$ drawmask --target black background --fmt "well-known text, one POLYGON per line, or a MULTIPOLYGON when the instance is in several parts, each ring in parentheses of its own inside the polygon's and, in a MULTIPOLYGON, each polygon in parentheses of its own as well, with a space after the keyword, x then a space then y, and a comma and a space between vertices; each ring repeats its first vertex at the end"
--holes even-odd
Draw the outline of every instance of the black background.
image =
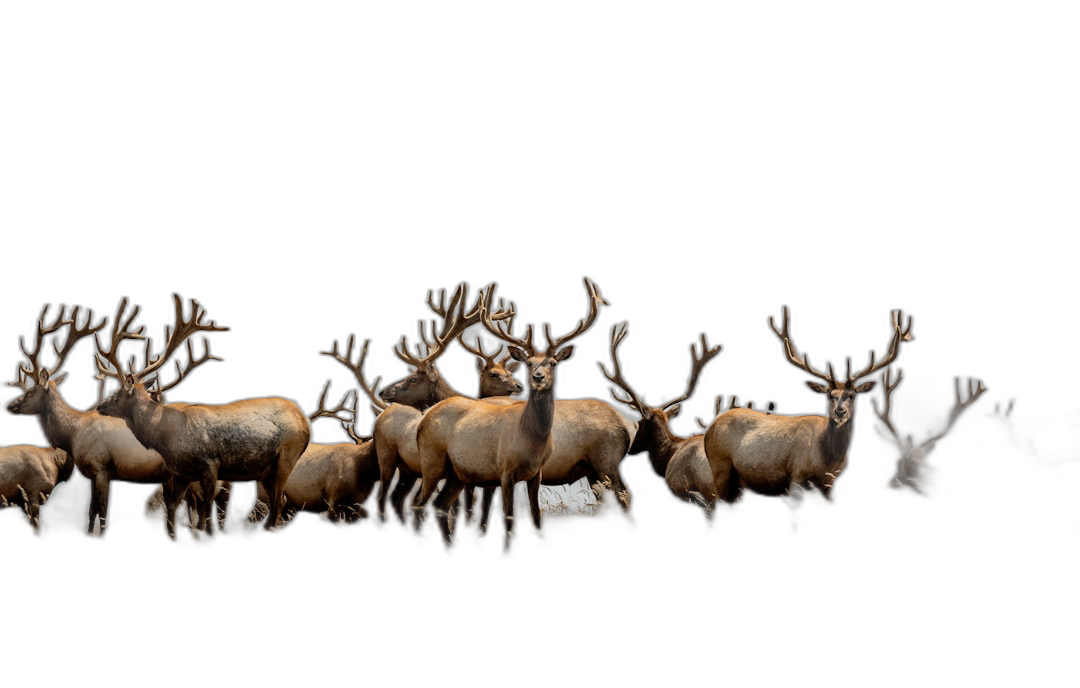
MULTIPOLYGON (((782 69, 781 79, 741 85, 649 72, 615 85, 593 71, 574 84, 549 84, 550 98, 502 79, 498 95, 429 73, 378 93, 293 74, 288 96, 230 74, 183 97, 146 79, 133 106, 118 107, 111 90, 71 91, 58 108, 27 97, 10 195, 16 209, 6 229, 0 360, 14 379, 19 335, 29 335, 44 303, 79 305, 111 318, 121 296, 138 304, 151 337, 172 321, 172 293, 200 300, 210 318, 231 330, 211 336, 213 351, 226 361, 204 366, 170 396, 171 401, 225 402, 250 396, 285 395, 310 411, 328 378, 340 394, 353 385, 348 372, 319 353, 352 334, 373 340, 367 375, 390 380, 406 373, 390 349, 402 334, 414 339, 428 289, 498 284, 498 294, 514 301, 522 324, 550 322, 556 333, 571 328, 584 313, 583 275, 593 279, 611 304, 559 373, 558 396, 608 396, 595 362, 607 360, 607 330, 623 320, 631 327, 621 352, 625 374, 651 403, 683 391, 690 343, 702 333, 724 347, 674 427, 681 435, 696 432, 720 394, 792 414, 823 413, 824 402, 804 387, 805 375, 786 363, 766 321, 789 306, 796 345, 819 366, 851 356, 856 367, 888 343, 890 308, 914 315, 916 339, 900 354, 906 382, 893 399, 896 423, 918 437, 942 427, 955 375, 981 378, 989 390, 935 455, 973 483, 960 493, 948 538, 969 527, 971 557, 912 558, 902 571, 888 570, 913 537, 926 537, 932 528, 860 531, 829 590, 874 590, 867 608, 844 619, 857 629, 892 624, 897 582, 912 573, 945 619, 986 609, 983 589, 1021 615, 1055 607, 1063 576, 1061 530, 1076 532, 1071 488, 1035 472, 1008 469, 1013 456, 985 417, 994 404, 1016 399, 1016 417, 1031 428, 1058 423, 1077 405, 1071 374, 1074 268, 1056 211, 1063 183, 1044 163, 1056 144, 1036 105, 1003 107, 997 89, 968 81, 961 93, 947 77, 898 93, 874 80, 828 85, 782 69), (990 549, 991 531, 1008 531, 1009 549, 990 549), (878 556, 866 562, 858 540, 878 556)), ((605 585, 562 583, 552 593, 528 575, 528 599, 583 598, 591 604, 675 614, 669 598, 639 569, 631 576, 587 559, 605 585)), ((830 596, 793 583, 821 558, 782 550, 764 558, 792 569, 770 574, 769 611, 821 613, 830 596)), ((891 448, 876 438, 867 398, 861 400, 850 474, 871 496, 890 472, 891 448)), ((294 603, 332 571, 395 570, 360 553, 322 549, 287 567, 294 603)), ((223 601, 246 601, 234 584, 279 556, 259 551, 215 560, 211 579, 182 591, 171 576, 168 594, 188 601, 205 586, 223 601)), ((63 392, 77 408, 94 403, 91 348, 84 342, 71 356, 63 392)), ((140 604, 160 604, 154 586, 122 578, 155 570, 150 554, 134 568, 129 556, 103 576, 114 600, 134 584, 140 604)), ((701 613, 709 620, 742 594, 721 584, 723 566, 709 558, 704 585, 718 585, 701 613)), ((43 442, 35 420, 0 413, 2 442, 43 442)), ((460 391, 476 385, 470 357, 455 349, 441 362, 445 375, 460 391)), ((667 551, 648 567, 682 578, 694 567, 667 551)), ((372 623, 372 603, 358 593, 347 617, 372 623)), ((431 595, 403 606, 419 614, 450 604, 431 595)), ((335 423, 315 422, 315 440, 340 440, 335 423)), ((404 599, 416 575, 389 584, 404 599)), ((504 580, 484 603, 512 593, 504 580)), ((480 585, 454 599, 475 604, 480 585)), ((853 592, 842 597, 855 609, 866 599, 853 592)))

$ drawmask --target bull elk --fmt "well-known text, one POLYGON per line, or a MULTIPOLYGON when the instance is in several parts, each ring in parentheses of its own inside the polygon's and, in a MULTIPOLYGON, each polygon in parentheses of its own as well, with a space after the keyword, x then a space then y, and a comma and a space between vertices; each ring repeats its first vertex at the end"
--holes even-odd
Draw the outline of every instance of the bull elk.
POLYGON ((891 374, 891 369, 887 369, 882 376, 884 394, 883 405, 879 409, 876 398, 872 400, 874 411, 888 435, 900 451, 901 455, 897 462, 896 472, 890 482, 893 488, 908 487, 922 495, 922 471, 929 454, 951 429, 961 414, 979 398, 986 390, 981 380, 967 379, 966 398, 959 377, 954 378, 954 403, 944 429, 928 438, 919 444, 915 444, 911 435, 902 437, 891 420, 891 395, 902 379, 902 372, 898 369, 894 380, 891 374))
MULTIPOLYGON (((307 418, 293 401, 275 397, 243 400, 221 405, 192 404, 180 407, 170 407, 154 401, 147 390, 147 385, 183 343, 187 342, 189 371, 196 362, 190 337, 196 333, 226 330, 211 321, 203 323, 204 310, 197 301, 191 299, 191 317, 185 320, 180 295, 174 294, 175 316, 173 329, 166 327, 166 341, 163 351, 140 370, 135 370, 133 359, 126 371, 120 364, 115 346, 112 351, 98 350, 97 363, 100 373, 119 381, 122 387, 97 407, 102 414, 123 419, 141 443, 158 451, 173 479, 167 482, 165 490, 166 514, 170 537, 175 537, 174 522, 176 507, 188 482, 199 481, 204 496, 213 494, 218 480, 258 480, 271 497, 268 529, 278 525, 283 500, 284 486, 294 465, 308 444, 310 428, 307 418)), ((199 527, 210 533, 210 499, 200 502, 199 527)), ((140 333, 127 331, 134 316, 134 312, 118 335, 140 333)), ((182 377, 186 371, 177 361, 177 373, 182 377)))
POLYGON ((611 337, 612 372, 608 372, 603 364, 599 364, 603 375, 626 393, 625 399, 612 390, 613 397, 638 413, 641 419, 628 454, 647 452, 654 471, 663 478, 671 491, 679 498, 700 505, 710 517, 717 497, 711 470, 704 449, 704 437, 700 433, 687 438, 678 437, 669 429, 669 420, 680 413, 681 403, 691 398, 705 365, 721 352, 722 346, 709 347, 705 335, 701 335, 701 353, 692 343, 690 348, 692 361, 690 377, 685 391, 682 395, 655 407, 647 405, 626 380, 623 375, 618 357, 618 348, 629 331, 625 323, 612 328, 611 337))
POLYGON ((8 383, 23 390, 23 394, 8 405, 10 413, 37 416, 49 445, 69 453, 78 469, 91 483, 91 496, 88 514, 87 533, 105 535, 111 480, 146 484, 161 483, 170 477, 159 453, 142 445, 122 420, 103 416, 95 411, 79 411, 69 406, 59 394, 58 385, 66 378, 66 373, 58 374, 71 350, 80 339, 93 335, 105 326, 105 319, 94 326, 92 311, 87 311, 86 323, 78 324, 79 307, 75 307, 67 317, 63 306, 55 320, 46 323, 49 306, 45 305, 39 317, 34 348, 29 351, 21 338, 20 347, 26 359, 26 365, 20 365, 17 382, 8 383), (52 345, 57 361, 51 368, 43 365, 38 361, 44 339, 66 328, 67 335, 63 346, 52 345))
POLYGON ((529 326, 523 339, 512 335, 512 324, 497 323, 490 317, 494 287, 489 287, 481 303, 481 321, 487 330, 509 344, 509 351, 513 359, 527 364, 530 389, 528 400, 503 403, 457 397, 439 402, 423 416, 417 435, 422 471, 422 489, 413 507, 421 510, 433 494, 439 481, 445 478, 446 483, 435 505, 444 539, 449 543, 451 539, 450 509, 466 485, 501 486, 508 546, 514 519, 513 487, 516 482, 526 481, 532 518, 536 527, 540 527, 538 492, 541 480, 541 469, 552 454, 555 411, 554 385, 556 365, 570 358, 574 347, 568 343, 589 329, 595 321, 601 304, 607 304, 595 284, 586 278, 585 283, 590 308, 586 317, 569 333, 553 339, 549 325, 545 325, 546 349, 542 354, 532 345, 533 327, 529 326))
POLYGON ((746 409, 732 409, 718 416, 704 434, 705 451, 713 474, 717 496, 726 501, 736 501, 744 487, 764 495, 785 494, 797 487, 816 487, 828 499, 834 483, 845 467, 853 430, 854 402, 857 395, 870 391, 876 384, 872 381, 859 384, 859 380, 886 368, 896 360, 903 342, 912 340, 911 318, 904 324, 902 311, 892 311, 893 334, 886 357, 876 363, 874 351, 867 366, 853 374, 848 357, 846 381, 837 381, 832 364, 823 372, 812 367, 805 355, 800 356, 789 334, 789 314, 786 305, 782 311, 782 326, 778 329, 770 316, 769 325, 782 343, 789 362, 827 384, 807 381, 811 390, 827 396, 829 416, 794 416, 772 415, 746 409))
MULTIPOLYGON (((444 289, 437 304, 429 290, 428 305, 442 320, 441 329, 433 322, 431 340, 421 328, 425 351, 411 352, 403 336, 394 353, 412 368, 410 374, 378 391, 379 378, 369 384, 364 376, 363 367, 369 349, 369 340, 365 340, 356 362, 351 361, 355 338, 350 335, 343 354, 335 341, 331 350, 321 353, 332 357, 352 372, 360 386, 370 398, 377 413, 373 433, 380 470, 380 486, 378 496, 379 517, 385 520, 385 508, 388 495, 395 513, 404 522, 404 500, 419 478, 421 469, 416 440, 416 431, 424 412, 433 405, 444 399, 462 395, 449 386, 434 364, 452 340, 480 320, 480 300, 466 312, 467 288, 464 283, 457 287, 447 306, 444 289), (391 496, 389 488, 396 471, 397 483, 391 496)), ((508 371, 495 378, 485 379, 484 391, 492 396, 504 396, 521 392, 521 386, 508 371)), ((513 306, 500 309, 491 316, 494 321, 513 317, 513 306)))

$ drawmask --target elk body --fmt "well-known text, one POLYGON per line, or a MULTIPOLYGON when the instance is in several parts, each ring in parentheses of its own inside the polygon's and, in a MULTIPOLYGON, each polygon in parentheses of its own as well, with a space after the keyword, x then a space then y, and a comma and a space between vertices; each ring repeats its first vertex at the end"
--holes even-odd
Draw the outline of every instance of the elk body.
MULTIPOLYGON (((479 321, 480 303, 465 313, 466 291, 464 283, 458 287, 447 307, 443 291, 437 305, 429 292, 428 305, 442 320, 442 328, 431 341, 425 337, 426 354, 413 356, 403 339, 395 350, 397 356, 413 368, 410 374, 377 392, 379 379, 369 385, 362 372, 370 342, 364 341, 357 364, 352 363, 353 337, 349 338, 345 353, 340 353, 336 341, 331 352, 323 352, 343 364, 352 372, 379 412, 373 428, 375 451, 380 466, 380 486, 378 496, 379 517, 385 519, 386 502, 388 497, 396 514, 404 522, 404 501, 421 475, 421 466, 416 439, 418 426, 426 410, 444 399, 462 396, 449 385, 435 366, 435 362, 451 340, 479 321), (390 488, 396 472, 398 480, 391 495, 390 488)), ((513 378, 510 366, 495 364, 481 370, 481 395, 496 397, 520 393, 523 387, 513 378)), ((512 316, 512 309, 500 309, 492 318, 498 320, 512 316)))
POLYGON ((635 410, 641 416, 629 454, 647 452, 654 471, 663 478, 671 491, 679 498, 698 504, 711 516, 717 497, 713 476, 704 449, 704 436, 700 434, 687 438, 677 437, 669 428, 669 421, 680 413, 681 403, 690 398, 705 365, 721 351, 721 346, 708 347, 705 335, 701 334, 701 354, 691 345, 692 368, 687 388, 684 394, 657 407, 647 405, 623 377, 618 357, 618 347, 627 334, 626 324, 621 327, 613 327, 611 339, 612 374, 601 365, 602 374, 628 394, 626 398, 618 397, 612 389, 613 398, 635 410))
POLYGON ((417 438, 421 458, 422 487, 413 507, 421 510, 433 494, 439 481, 445 478, 446 483, 436 504, 444 537, 449 543, 451 536, 450 509, 466 485, 501 487, 508 544, 513 525, 513 488, 515 483, 526 481, 533 523, 540 528, 538 493, 541 480, 541 469, 552 454, 555 411, 554 385, 556 365, 570 358, 574 349, 568 342, 585 332, 595 321, 601 303, 607 304, 593 283, 586 278, 585 283, 590 301, 590 313, 568 334, 553 340, 549 327, 545 327, 548 348, 542 354, 533 347, 531 325, 524 339, 513 337, 510 327, 497 326, 489 316, 489 305, 493 297, 493 287, 489 289, 482 304, 481 321, 488 330, 508 343, 511 357, 527 365, 530 390, 528 400, 502 403, 458 397, 445 400, 431 408, 421 421, 417 438))
POLYGON ((74 469, 74 462, 70 454, 61 449, 21 445, 0 448, 0 506, 19 506, 24 510, 34 530, 40 529, 40 509, 51 494, 56 485, 69 479, 74 469))
POLYGON ((48 310, 47 305, 39 317, 35 349, 28 352, 20 339, 20 345, 30 367, 20 366, 18 382, 12 384, 23 389, 24 393, 9 404, 8 409, 13 414, 38 416, 45 438, 51 446, 62 450, 71 456, 79 472, 91 481, 91 498, 89 507, 87 533, 105 534, 111 481, 116 480, 145 484, 162 483, 170 477, 160 453, 142 445, 122 420, 104 416, 94 411, 85 412, 74 409, 63 400, 57 387, 67 374, 57 375, 71 349, 80 339, 93 334, 105 326, 105 321, 92 326, 92 312, 88 311, 86 322, 78 326, 78 307, 65 319, 63 307, 55 321, 47 325, 45 321, 48 310), (41 365, 38 360, 43 339, 65 327, 69 329, 63 347, 53 346, 58 360, 52 368, 41 365))
MULTIPOLYGON (((123 369, 116 356, 115 345, 110 353, 99 350, 98 365, 102 374, 120 381, 122 387, 98 406, 99 413, 123 419, 141 443, 159 452, 173 478, 165 486, 166 516, 170 536, 175 537, 175 509, 188 482, 199 481, 204 494, 213 494, 218 480, 257 480, 271 497, 267 529, 276 526, 280 516, 285 483, 294 465, 307 446, 311 429, 306 417, 293 401, 274 397, 244 400, 222 405, 194 404, 173 408, 153 400, 146 386, 151 377, 194 332, 224 330, 211 322, 202 324, 203 308, 192 299, 190 320, 184 320, 182 299, 174 293, 175 325, 171 332, 167 327, 165 351, 140 370, 123 369)), ((210 501, 204 499, 200 505, 199 527, 210 532, 210 501)), ((192 346, 188 340, 189 370, 195 363, 192 346)), ((137 306, 124 329, 131 323, 138 311, 137 306)), ((122 335, 114 327, 114 342, 122 335)), ((120 313, 127 303, 123 300, 120 313)))
POLYGON ((827 373, 814 369, 805 356, 800 356, 790 337, 788 310, 784 306, 782 328, 778 330, 770 317, 770 325, 783 344, 789 362, 827 383, 808 382, 808 387, 828 398, 828 416, 794 416, 772 415, 747 409, 732 409, 718 416, 705 432, 704 445, 713 476, 717 496, 726 501, 736 501, 745 487, 763 495, 778 495, 788 493, 795 488, 816 487, 828 499, 834 483, 846 466, 848 449, 852 439, 855 396, 873 389, 874 381, 858 384, 859 380, 887 367, 897 358, 902 342, 912 340, 910 317, 904 327, 902 312, 894 311, 892 315, 893 336, 886 357, 876 364, 872 351, 869 365, 853 375, 851 371, 851 359, 847 359, 847 381, 837 381, 830 363, 827 373))
POLYGON ((950 431, 960 415, 980 397, 986 390, 981 380, 967 379, 966 399, 959 378, 954 378, 954 403, 946 425, 943 430, 916 444, 910 434, 903 437, 895 427, 891 418, 891 395, 902 379, 902 372, 898 368, 895 380, 891 375, 891 369, 887 369, 882 377, 884 396, 883 406, 879 409, 876 399, 871 400, 874 410, 888 435, 900 451, 896 472, 890 482, 893 488, 908 487, 918 493, 923 495, 923 471, 928 456, 942 438, 950 431))

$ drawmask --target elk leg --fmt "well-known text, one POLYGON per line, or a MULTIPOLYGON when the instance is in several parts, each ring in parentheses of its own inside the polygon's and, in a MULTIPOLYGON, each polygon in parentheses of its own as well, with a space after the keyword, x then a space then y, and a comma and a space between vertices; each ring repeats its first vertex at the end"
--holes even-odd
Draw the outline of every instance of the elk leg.
POLYGON ((464 490, 465 516, 467 522, 471 522, 474 514, 475 494, 474 488, 471 486, 464 490))
POLYGON ((541 479, 539 474, 533 478, 527 481, 527 491, 531 515, 535 526, 539 530, 541 527, 541 513, 538 495, 541 479))
MULTIPOLYGON (((380 483, 378 497, 378 508, 380 521, 386 521, 386 503, 390 490, 390 485, 393 479, 398 460, 396 449, 378 440, 382 438, 376 438, 376 454, 378 459, 380 475, 380 483)), ((403 476, 404 470, 397 470, 399 486, 403 476)), ((399 516, 404 524, 404 514, 399 511, 399 516)))
POLYGON ((226 481, 221 483, 221 486, 214 498, 217 511, 217 518, 219 530, 224 531, 226 519, 228 503, 230 498, 231 486, 231 482, 226 481))
POLYGON ((439 481, 443 476, 432 473, 422 476, 422 482, 421 489, 417 494, 413 501, 412 505, 414 517, 414 526, 418 531, 423 518, 423 514, 427 503, 435 492, 438 485, 439 481))
POLYGON ((266 518, 269 512, 269 496, 262 481, 257 484, 257 494, 256 501, 252 509, 247 518, 247 521, 252 524, 256 524, 266 518))
POLYGON ((513 480, 508 475, 504 475, 501 480, 501 491, 503 503, 505 528, 506 532, 505 548, 509 550, 510 541, 512 533, 514 518, 514 496, 513 492, 514 484, 513 480))
POLYGON ((269 516, 264 526, 265 529, 270 530, 278 526, 281 520, 284 503, 284 484, 285 480, 281 478, 276 468, 269 477, 264 481, 264 486, 270 498, 269 505, 269 516))
POLYGON ((174 476, 169 478, 163 485, 163 495, 165 503, 165 514, 167 533, 169 537, 175 540, 175 518, 177 507, 184 496, 187 482, 178 479, 174 476))
POLYGON ((391 504, 401 523, 405 524, 404 505, 407 497, 409 493, 418 480, 418 476, 402 468, 398 470, 398 478, 395 487, 391 496, 391 504))
POLYGON ((482 490, 481 515, 480 520, 479 527, 482 534, 486 533, 492 500, 495 493, 495 488, 490 486, 484 486, 482 490))
POLYGON ((43 501, 36 497, 34 498, 28 498, 25 503, 25 511, 31 525, 36 532, 40 532, 40 522, 39 515, 41 503, 43 501))
POLYGON ((214 498, 217 482, 218 463, 213 461, 200 479, 201 497, 198 503, 199 521, 199 530, 204 530, 208 536, 213 534, 212 517, 212 511, 214 507, 214 498))
POLYGON ((457 477, 452 475, 447 477, 441 492, 436 499, 435 504, 438 522, 445 542, 447 546, 451 545, 454 526, 454 507, 460 494, 465 486, 457 477))
POLYGON ((605 482, 615 494, 618 501, 624 512, 629 512, 630 506, 630 494, 622 481, 618 468, 614 469, 616 470, 611 471, 609 476, 605 476, 605 482))
POLYGON ((98 486, 97 473, 91 481, 91 496, 89 508, 87 533, 91 535, 95 534, 95 527, 100 511, 100 494, 98 486))
POLYGON ((110 476, 105 472, 101 472, 95 475, 94 484, 94 489, 98 494, 99 535, 104 537, 106 530, 106 523, 109 497, 110 487, 110 476))

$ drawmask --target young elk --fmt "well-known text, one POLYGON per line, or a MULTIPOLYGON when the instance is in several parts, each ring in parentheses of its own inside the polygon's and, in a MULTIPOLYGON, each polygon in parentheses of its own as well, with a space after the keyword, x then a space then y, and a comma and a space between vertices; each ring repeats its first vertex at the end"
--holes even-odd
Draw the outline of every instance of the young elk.
POLYGON ((80 473, 91 481, 91 495, 88 517, 87 533, 105 535, 111 480, 146 484, 161 483, 169 477, 160 453, 142 446, 122 420, 105 417, 94 411, 84 412, 73 409, 62 398, 57 388, 67 374, 57 374, 65 362, 68 354, 78 341, 94 334, 105 326, 105 320, 94 326, 92 311, 88 311, 85 323, 78 325, 79 306, 66 317, 62 306, 56 320, 46 325, 47 304, 39 317, 34 350, 28 351, 20 338, 20 346, 27 361, 27 365, 20 365, 18 381, 9 384, 21 388, 24 393, 8 405, 10 413, 25 415, 37 415, 46 438, 50 445, 66 452, 71 456, 80 473), (57 361, 50 369, 38 361, 43 340, 67 327, 67 335, 63 346, 52 345, 57 361))
POLYGON ((0 448, 0 507, 17 506, 22 507, 35 531, 40 529, 39 511, 57 485, 69 479, 73 471, 74 462, 70 454, 61 449, 21 445, 0 448))
MULTIPOLYGON (((213 494, 218 480, 258 480, 271 497, 268 529, 278 525, 283 500, 284 486, 294 465, 307 446, 310 433, 309 421, 294 402, 279 398, 249 399, 222 405, 193 404, 180 407, 170 407, 154 401, 145 387, 157 372, 189 337, 200 331, 220 331, 226 329, 211 322, 201 323, 204 312, 201 305, 191 299, 191 318, 184 320, 182 299, 174 293, 175 313, 174 329, 166 328, 166 344, 162 353, 141 370, 134 370, 134 360, 125 372, 114 351, 99 350, 97 360, 100 373, 119 380, 122 387, 98 406, 101 414, 123 418, 140 442, 160 453, 173 479, 165 484, 166 516, 170 536, 175 537, 175 510, 188 483, 198 481, 205 495, 213 494)), ((200 502, 199 527, 210 533, 210 500, 200 502)), ((194 361, 192 344, 188 340, 189 371, 194 361)), ((177 369, 182 376, 184 371, 177 362, 177 369)), ((131 325, 129 317, 124 329, 131 325)))
POLYGON ((910 434, 902 438, 890 419, 892 393, 902 380, 902 371, 898 370, 894 381, 891 375, 891 369, 887 369, 882 377, 884 392, 883 407, 879 410, 876 399, 871 400, 875 412, 901 453, 897 463, 897 471, 889 483, 893 488, 908 487, 923 495, 922 471, 928 455, 936 447, 936 443, 948 433, 960 415, 980 397, 986 390, 981 380, 967 379, 967 398, 963 396, 959 377, 954 378, 955 401, 945 428, 916 446, 910 434))
POLYGON ((793 416, 771 415, 746 409, 733 409, 717 417, 705 434, 705 450, 712 472, 718 497, 727 501, 736 501, 744 487, 761 494, 776 495, 787 493, 797 487, 817 487, 828 499, 834 483, 845 467, 853 430, 854 403, 856 395, 871 391, 874 381, 858 384, 859 380, 887 367, 895 361, 902 343, 912 339, 910 316, 905 327, 901 310, 892 312, 893 336, 886 357, 875 364, 875 354, 871 352, 869 365, 855 374, 851 373, 851 359, 847 358, 847 381, 837 382, 831 363, 826 374, 813 368, 805 355, 800 357, 789 334, 789 313, 784 306, 782 329, 777 329, 771 317, 770 326, 783 344, 789 363, 828 383, 806 382, 812 390, 827 396, 829 416, 793 416))
POLYGON ((538 497, 542 467, 551 455, 553 448, 552 429, 555 416, 554 386, 556 365, 572 356, 573 346, 568 343, 588 330, 595 321, 601 304, 606 304, 595 284, 586 278, 585 283, 590 302, 590 311, 574 330, 562 337, 552 338, 549 326, 545 325, 546 351, 539 353, 532 344, 533 329, 530 324, 524 339, 513 337, 510 326, 498 326, 489 315, 494 289, 490 287, 482 303, 481 322, 489 331, 510 344, 509 351, 514 359, 528 365, 530 394, 527 402, 496 403, 459 397, 445 400, 431 408, 420 423, 417 438, 421 459, 423 484, 413 508, 422 509, 434 492, 439 481, 445 478, 446 483, 436 503, 444 539, 449 543, 451 538, 450 510, 465 485, 501 486, 508 546, 513 524, 513 487, 516 482, 526 481, 532 517, 536 528, 541 527, 538 497))
MULTIPOLYGON (((350 336, 344 354, 340 353, 336 340, 331 351, 321 353, 332 357, 351 371, 361 387, 370 398, 377 413, 373 433, 380 470, 378 504, 379 518, 385 520, 385 508, 388 495, 396 515, 404 522, 404 501, 419 477, 421 468, 416 441, 416 431, 424 412, 438 401, 461 395, 448 385, 435 366, 435 362, 454 338, 480 320, 480 300, 466 313, 467 287, 463 282, 455 291, 448 307, 445 301, 445 291, 441 291, 438 305, 428 293, 428 305, 442 320, 442 327, 436 333, 436 323, 432 323, 432 339, 428 339, 422 327, 421 332, 426 352, 410 353, 404 336, 395 350, 396 355, 413 368, 411 373, 377 393, 379 378, 369 385, 363 375, 363 365, 367 355, 369 342, 365 340, 356 363, 351 362, 355 337, 350 336), (391 496, 389 489, 396 471, 399 478, 391 496)), ((489 383, 489 393, 500 396, 521 392, 521 386, 508 374, 489 383)), ((493 321, 513 317, 513 306, 499 310, 492 315, 493 321)))
POLYGON ((719 345, 712 348, 708 347, 705 335, 701 334, 701 354, 691 345, 691 374, 684 394, 657 407, 648 406, 623 377, 617 351, 618 347, 627 334, 627 325, 612 327, 611 340, 612 374, 599 364, 603 375, 627 394, 627 398, 622 398, 612 389, 613 398, 637 411, 642 416, 628 454, 647 452, 654 471, 664 479, 670 489, 677 497, 700 505, 711 518, 717 496, 712 473, 704 449, 704 437, 700 433, 686 439, 675 436, 669 428, 669 420, 677 416, 681 409, 680 404, 692 395, 702 370, 723 348, 719 345))

